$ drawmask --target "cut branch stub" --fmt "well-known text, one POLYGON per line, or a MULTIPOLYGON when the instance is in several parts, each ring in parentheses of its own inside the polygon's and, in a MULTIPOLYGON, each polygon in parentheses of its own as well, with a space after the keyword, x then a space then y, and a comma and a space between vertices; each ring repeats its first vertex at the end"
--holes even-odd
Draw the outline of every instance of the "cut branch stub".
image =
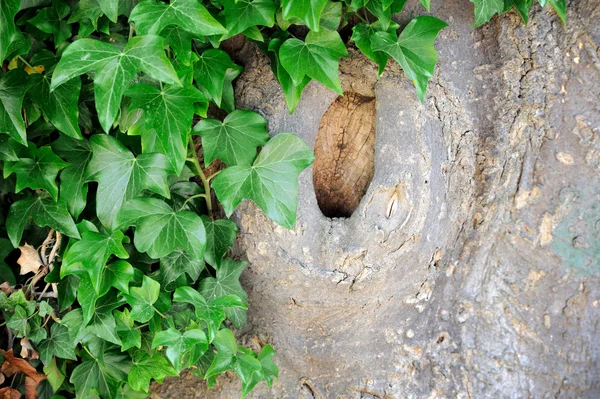
POLYGON ((348 217, 352 215, 366 192, 373 177, 374 171, 375 119, 375 98, 362 96, 355 93, 345 93, 332 104, 325 113, 321 121, 315 145, 315 160, 313 168, 313 180, 318 204, 323 214, 328 217, 348 217))

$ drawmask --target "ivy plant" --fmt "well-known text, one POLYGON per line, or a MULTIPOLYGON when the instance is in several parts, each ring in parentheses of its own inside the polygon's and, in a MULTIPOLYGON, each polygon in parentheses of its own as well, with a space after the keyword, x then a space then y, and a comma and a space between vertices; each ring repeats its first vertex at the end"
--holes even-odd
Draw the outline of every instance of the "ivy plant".
MULTIPOLYGON (((391 16, 401 12, 407 0, 141 0, 0 0, 0 269, 0 329, 0 395, 13 398, 143 398, 149 396, 150 384, 189 369, 212 386, 220 374, 229 370, 239 376, 244 396, 263 380, 269 387, 278 377, 274 348, 266 342, 252 349, 238 345, 234 332, 245 327, 248 297, 238 279, 248 263, 228 257, 237 235, 236 223, 229 218, 243 200, 252 200, 274 222, 289 229, 295 225, 299 174, 313 163, 312 150, 294 134, 269 132, 265 118, 252 111, 235 109, 233 82, 242 71, 220 43, 241 34, 270 58, 274 76, 280 83, 291 113, 298 106, 304 88, 313 79, 342 95, 337 64, 351 42, 379 67, 380 75, 391 57, 416 86, 416 96, 422 103, 438 57, 433 42, 446 23, 432 16, 417 16, 401 29, 391 16)), ((526 23, 533 0, 471 0, 475 6, 475 27, 514 7, 526 23)), ((538 0, 543 7, 548 2, 565 22, 565 0, 538 0)), ((429 12, 430 0, 420 0, 429 12)))

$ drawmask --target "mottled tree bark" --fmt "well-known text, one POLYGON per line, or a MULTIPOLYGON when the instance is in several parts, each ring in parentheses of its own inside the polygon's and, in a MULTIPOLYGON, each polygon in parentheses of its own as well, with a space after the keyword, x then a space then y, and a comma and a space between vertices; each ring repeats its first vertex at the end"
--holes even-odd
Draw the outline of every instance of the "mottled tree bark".
MULTIPOLYGON (((418 104, 412 84, 392 62, 378 81, 375 66, 354 50, 340 66, 344 91, 376 98, 375 169, 373 179, 357 210, 349 218, 331 219, 323 216, 316 201, 311 169, 301 174, 298 224, 289 232, 268 220, 254 204, 246 203, 235 215, 240 226, 239 253, 251 262, 242 282, 249 293, 249 324, 239 335, 250 344, 272 343, 276 347, 281 379, 269 390, 263 383, 249 396, 255 398, 554 398, 600 398, 599 338, 600 299, 600 3, 595 0, 570 1, 566 28, 554 14, 535 6, 527 27, 514 12, 498 17, 474 31, 471 5, 465 0, 432 1, 432 14, 450 23, 435 42, 441 56, 424 104, 418 104)), ((314 82, 308 87, 296 112, 289 116, 282 93, 264 58, 248 43, 243 48, 246 71, 237 83, 238 107, 256 110, 267 117, 272 134, 289 130, 314 145, 322 116, 337 96, 314 82)), ((196 378, 170 379, 154 390, 163 398, 226 398, 239 396, 240 382, 225 375, 208 393, 196 378)), ((398 19, 401 24, 424 11, 415 1, 398 19)))

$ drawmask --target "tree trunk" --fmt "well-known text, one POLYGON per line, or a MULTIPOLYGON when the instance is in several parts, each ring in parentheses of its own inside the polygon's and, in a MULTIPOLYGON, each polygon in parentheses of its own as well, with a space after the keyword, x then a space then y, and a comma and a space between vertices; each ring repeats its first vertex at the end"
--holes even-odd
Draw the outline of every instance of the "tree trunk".
MULTIPOLYGON (((239 252, 251 262, 241 281, 249 293, 248 326, 240 333, 249 345, 270 342, 276 347, 281 378, 270 390, 261 382, 249 398, 504 398, 600 398, 598 326, 600 317, 600 3, 596 0, 570 1, 566 28, 554 13, 534 6, 528 26, 512 11, 479 28, 473 29, 472 5, 465 0, 432 1, 432 14, 450 23, 435 42, 441 56, 424 104, 418 103, 412 82, 392 62, 378 81, 376 66, 352 49, 339 68, 345 92, 375 98, 375 114, 360 116, 376 120, 374 155, 374 172, 372 180, 351 218, 328 218, 321 213, 313 185, 313 169, 301 174, 297 226, 289 231, 275 225, 252 203, 245 203, 235 214, 240 227, 239 252)), ((338 95, 313 82, 308 86, 295 113, 289 116, 281 89, 271 73, 268 60, 247 43, 242 50, 246 70, 237 83, 237 107, 256 110, 268 119, 271 133, 292 131, 314 146, 318 134, 331 134, 320 128, 323 116, 338 95)), ((226 375, 209 391, 194 378, 169 379, 154 391, 163 398, 226 398, 239 396, 240 382, 226 375)), ((418 2, 411 2, 399 17, 401 25, 424 11, 418 2)))

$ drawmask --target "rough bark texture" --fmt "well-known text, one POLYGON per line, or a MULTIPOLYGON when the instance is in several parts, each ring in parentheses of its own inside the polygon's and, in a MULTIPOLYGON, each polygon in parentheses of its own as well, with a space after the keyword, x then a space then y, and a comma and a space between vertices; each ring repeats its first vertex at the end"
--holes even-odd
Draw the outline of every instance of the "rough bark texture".
MULTIPOLYGON (((250 202, 236 213, 241 232, 238 243, 251 265, 242 278, 249 295, 249 324, 240 334, 250 342, 269 341, 277 347, 280 378, 271 390, 261 383, 251 398, 595 398, 600 397, 599 338, 600 304, 600 23, 600 3, 596 0, 569 1, 567 28, 552 14, 535 7, 528 27, 513 13, 494 18, 490 23, 474 31, 471 4, 464 0, 432 1, 432 13, 450 23, 436 42, 441 57, 423 106, 416 101, 413 85, 392 63, 377 82, 375 66, 355 51, 340 65, 344 90, 376 97, 377 123, 374 178, 358 209, 347 219, 328 219, 319 212, 310 169, 301 175, 298 224, 289 232, 273 224, 250 202)), ((296 112, 291 117, 265 59, 248 46, 245 72, 237 84, 238 107, 260 111, 268 120, 271 132, 292 131, 314 145, 321 117, 337 96, 317 84, 309 85, 296 112)), ((169 379, 155 391, 163 398, 233 398, 239 396, 239 381, 225 377, 209 392, 196 379, 169 379)), ((400 17, 401 24, 423 11, 414 1, 400 17)))

